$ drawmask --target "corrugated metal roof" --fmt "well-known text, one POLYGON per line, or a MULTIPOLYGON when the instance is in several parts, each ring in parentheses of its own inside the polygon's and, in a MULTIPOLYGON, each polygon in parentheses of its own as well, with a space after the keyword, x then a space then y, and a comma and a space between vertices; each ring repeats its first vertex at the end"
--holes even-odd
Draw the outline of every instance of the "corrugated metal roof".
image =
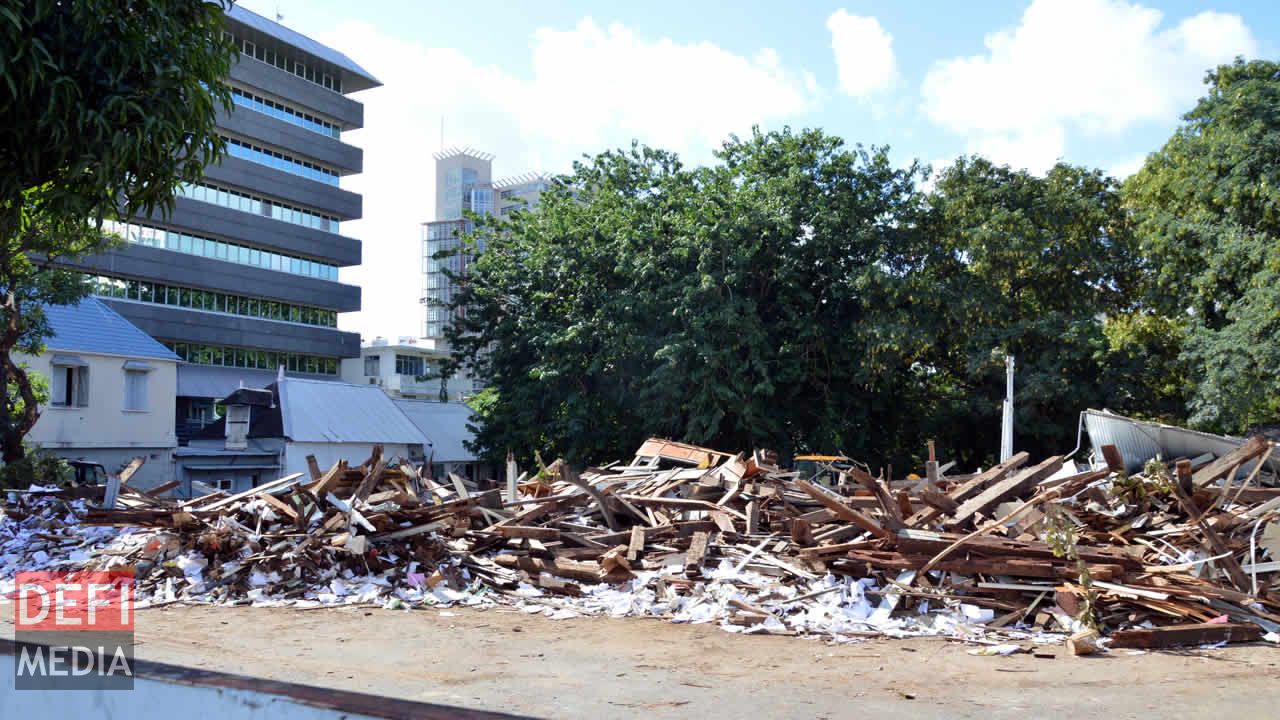
MULTIPOLYGON (((1206 453, 1221 457, 1243 444, 1245 439, 1229 436, 1222 436, 1154 422, 1137 420, 1106 411, 1089 409, 1083 413, 1085 426, 1097 456, 1101 457, 1101 447, 1108 444, 1115 445, 1125 460, 1126 470, 1131 473, 1140 471, 1146 462, 1158 455, 1166 461, 1179 457, 1193 458, 1206 453)), ((1248 474, 1257 463, 1252 461, 1239 468, 1238 474, 1248 474)), ((1267 464, 1280 473, 1280 459, 1274 458, 1267 464)))
POLYGON ((431 444, 426 451, 428 455, 432 455, 435 462, 470 462, 476 459, 474 453, 466 449, 464 442, 473 440, 473 434, 466 428, 473 415, 471 408, 464 403, 398 399, 393 402, 417 427, 431 444))
POLYGON ((179 357, 96 298, 88 296, 75 305, 48 305, 43 308, 54 335, 45 343, 50 350, 178 361, 179 357))
POLYGON ((284 435, 295 442, 360 442, 422 444, 428 441, 423 434, 382 390, 375 386, 292 378, 286 378, 277 383, 281 409, 284 435))
POLYGON ((376 87, 382 84, 370 73, 342 53, 285 26, 237 5, 233 5, 227 12, 228 17, 264 34, 278 39, 334 65, 365 81, 361 83, 350 83, 344 79, 343 89, 350 92, 376 87))

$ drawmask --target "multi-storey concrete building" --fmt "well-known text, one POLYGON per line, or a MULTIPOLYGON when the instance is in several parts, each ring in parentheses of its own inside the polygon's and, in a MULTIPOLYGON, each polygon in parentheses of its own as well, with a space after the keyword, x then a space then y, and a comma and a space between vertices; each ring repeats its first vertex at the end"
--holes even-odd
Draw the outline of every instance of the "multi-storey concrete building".
POLYGON ((422 223, 421 239, 423 271, 422 299, 425 309, 423 336, 428 343, 443 348, 444 328, 451 322, 448 307, 457 285, 446 274, 464 275, 473 256, 462 247, 460 237, 473 229, 472 222, 465 217, 466 213, 507 217, 517 209, 534 207, 549 181, 547 175, 534 173, 497 180, 492 179, 493 155, 469 149, 455 149, 434 154, 436 169, 435 220, 422 223))
POLYGON ((363 126, 363 106, 346 95, 380 85, 372 75, 341 53, 236 5, 227 14, 227 30, 242 51, 229 76, 234 108, 219 114, 217 125, 229 148, 225 159, 207 169, 203 182, 183 188, 172 213, 112 225, 129 241, 122 247, 78 263, 97 280, 98 292, 117 312, 181 356, 177 386, 178 435, 211 419, 213 403, 241 385, 260 388, 272 381, 281 366, 290 374, 337 380, 341 358, 359 356, 359 335, 337 330, 337 314, 360 310, 360 288, 338 282, 338 268, 361 263, 361 241, 341 234, 341 223, 361 217, 361 196, 341 188, 340 178, 362 171, 363 150, 343 142, 343 133, 363 126))
POLYGON ((441 383, 441 366, 449 359, 446 352, 413 336, 402 336, 394 343, 383 337, 378 337, 362 346, 360 358, 344 359, 341 368, 341 379, 348 383, 377 385, 393 398, 440 400, 443 394, 445 399, 458 400, 469 394, 471 386, 465 377, 452 377, 441 383))

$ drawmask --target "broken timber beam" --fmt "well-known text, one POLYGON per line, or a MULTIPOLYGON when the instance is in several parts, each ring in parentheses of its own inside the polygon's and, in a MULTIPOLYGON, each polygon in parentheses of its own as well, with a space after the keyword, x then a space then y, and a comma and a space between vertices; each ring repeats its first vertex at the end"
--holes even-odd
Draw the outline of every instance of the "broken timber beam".
POLYGON ((1052 475, 1062 467, 1063 456, 1054 456, 1033 467, 1022 470, 1011 476, 996 483, 961 505, 950 520, 943 524, 950 530, 954 530, 969 522, 980 513, 988 513, 1000 503, 1007 499, 1024 493, 1041 481, 1052 475))
POLYGON ((1270 443, 1264 436, 1256 435, 1246 440, 1243 444, 1220 457, 1194 473, 1193 482, 1196 487, 1202 487, 1219 479, 1235 468, 1254 459, 1270 449, 1270 443))
POLYGON ((709 533, 702 531, 694 533, 691 539, 690 546, 685 559, 685 574, 689 577, 697 577, 701 575, 702 565, 706 555, 709 539, 709 533))
POLYGON ((1232 552, 1217 533, 1204 520, 1198 508, 1178 484, 1174 483, 1170 486, 1179 503, 1193 524, 1197 526, 1207 547, 1216 558, 1213 562, 1223 569, 1237 590, 1243 593, 1250 593, 1250 582, 1232 552))
POLYGON ((1262 636, 1261 627, 1246 623, 1202 623, 1116 631, 1112 633, 1110 647, 1117 648, 1157 649, 1193 645, 1214 644, 1224 642, 1255 642, 1262 636))
MULTIPOLYGON (((1031 456, 1026 452, 1018 452, 1007 460, 983 472, 953 489, 946 496, 957 505, 969 499, 993 483, 998 481, 1027 462, 1031 456)), ((917 527, 934 521, 944 513, 932 506, 918 511, 903 522, 910 527, 917 527)))
POLYGON ((592 498, 599 508, 608 528, 612 531, 617 531, 619 526, 603 495, 590 483, 581 479, 577 472, 572 469, 569 465, 562 463, 560 467, 561 471, 561 477, 567 482, 580 488, 592 498))
POLYGON ((825 489, 817 486, 805 480, 795 480, 797 486, 816 500, 821 503, 842 519, 852 523, 880 538, 891 538, 892 534, 883 527, 868 517, 847 506, 837 497, 825 489))

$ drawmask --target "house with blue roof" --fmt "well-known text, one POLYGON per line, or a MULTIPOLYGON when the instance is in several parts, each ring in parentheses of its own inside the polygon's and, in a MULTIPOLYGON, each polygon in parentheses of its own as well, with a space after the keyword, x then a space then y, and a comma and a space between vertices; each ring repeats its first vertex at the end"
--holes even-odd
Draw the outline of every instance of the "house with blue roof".
POLYGON ((49 400, 26 440, 69 460, 82 460, 101 463, 109 473, 117 471, 137 455, 147 460, 130 482, 143 490, 173 479, 173 453, 178 444, 175 431, 175 400, 179 357, 98 299, 89 296, 76 305, 49 306, 44 309, 54 335, 47 340, 45 352, 38 356, 19 356, 19 360, 48 381, 49 400))

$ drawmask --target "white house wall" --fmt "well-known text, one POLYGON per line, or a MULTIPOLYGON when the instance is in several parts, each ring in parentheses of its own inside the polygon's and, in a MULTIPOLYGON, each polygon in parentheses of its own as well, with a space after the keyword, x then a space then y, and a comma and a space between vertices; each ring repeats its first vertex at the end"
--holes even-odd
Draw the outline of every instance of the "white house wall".
MULTIPOLYGON (((99 462, 110 472, 118 470, 120 465, 136 455, 143 455, 147 462, 135 477, 142 489, 172 480, 172 453, 177 444, 175 426, 176 362, 148 358, 142 361, 154 368, 148 374, 147 409, 143 411, 124 410, 125 357, 72 353, 88 365, 89 399, 86 407, 66 407, 42 406, 40 418, 28 436, 29 442, 52 450, 61 457, 99 462)), ((18 362, 24 362, 47 381, 51 378, 53 350, 37 357, 19 355, 18 362)))
MULTIPOLYGON (((392 397, 413 397, 434 400, 438 398, 440 386, 438 378, 420 383, 412 377, 398 375, 395 371, 395 359, 397 354, 421 357, 437 364, 449 356, 447 352, 412 346, 368 346, 361 348, 361 357, 343 359, 340 364, 340 376, 343 381, 358 385, 376 384, 392 397), (364 359, 372 356, 379 357, 379 376, 371 377, 364 374, 364 359)), ((446 388, 449 398, 456 401, 475 393, 472 378, 461 368, 457 374, 448 380, 446 388)))

